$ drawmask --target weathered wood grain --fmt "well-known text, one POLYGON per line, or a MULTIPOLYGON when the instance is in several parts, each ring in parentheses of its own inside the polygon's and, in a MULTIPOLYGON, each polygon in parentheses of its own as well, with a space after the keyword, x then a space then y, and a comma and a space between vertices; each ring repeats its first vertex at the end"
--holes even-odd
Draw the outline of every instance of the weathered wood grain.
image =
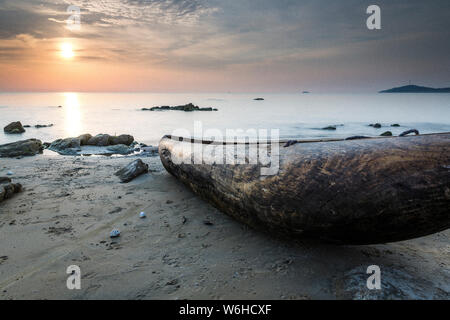
MULTIPOLYGON (((188 186, 197 194, 227 214, 248 225, 295 238, 312 238, 339 243, 358 244, 381 243, 404 240, 427 235, 447 229, 450 225, 450 133, 404 137, 370 139, 349 141, 301 142, 284 147, 287 142, 280 142, 280 171, 276 176, 260 177, 260 165, 175 164, 173 160, 183 151, 193 146, 190 140, 180 141, 169 136, 162 138, 159 148, 161 160, 167 171, 188 186)), ((235 146, 216 144, 208 148, 231 148, 235 146)))

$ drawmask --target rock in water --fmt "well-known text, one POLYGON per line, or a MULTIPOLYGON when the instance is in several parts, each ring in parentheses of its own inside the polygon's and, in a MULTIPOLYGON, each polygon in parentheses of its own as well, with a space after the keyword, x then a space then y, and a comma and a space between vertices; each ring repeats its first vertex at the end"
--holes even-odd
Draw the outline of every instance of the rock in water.
POLYGON ((321 129, 323 130, 327 130, 332 131, 337 130, 337 127, 335 126, 328 126, 321 129))
POLYGON ((120 170, 115 173, 115 175, 119 177, 123 184, 131 181, 140 175, 148 172, 148 165, 144 163, 141 159, 137 159, 120 170))
POLYGON ((3 145, 0 145, 0 157, 8 157, 29 156, 33 156, 43 151, 43 146, 41 141, 36 139, 30 139, 16 142, 3 145))
POLYGON ((393 136, 393 135, 391 131, 387 131, 383 133, 379 136, 393 136))
POLYGON ((197 111, 218 111, 218 109, 210 107, 205 108, 201 108, 191 103, 188 103, 190 104, 170 107, 172 106, 159 106, 151 108, 143 108, 140 110, 145 111, 167 111, 171 110, 180 111, 190 112, 197 111))
POLYGON ((53 127, 53 124, 44 125, 38 124, 36 125, 35 126, 36 129, 44 128, 53 127))
POLYGON ((8 125, 5 127, 4 128, 4 132, 10 134, 17 134, 24 133, 25 131, 20 121, 16 122, 13 122, 8 125))

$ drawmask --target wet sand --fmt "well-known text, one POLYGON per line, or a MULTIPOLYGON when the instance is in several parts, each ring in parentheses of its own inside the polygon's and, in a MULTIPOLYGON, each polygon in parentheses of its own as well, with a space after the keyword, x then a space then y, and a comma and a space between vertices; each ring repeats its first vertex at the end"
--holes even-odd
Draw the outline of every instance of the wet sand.
POLYGON ((113 173, 133 160, 129 158, 40 156, 28 158, 0 160, 0 177, 10 170, 14 172, 12 179, 25 187, 23 192, 0 204, 0 299, 450 299, 450 230, 427 237, 393 244, 365 246, 339 246, 305 243, 291 243, 251 229, 231 219, 197 197, 165 171, 157 157, 143 159, 153 171, 127 184, 121 184, 113 173), (366 288, 366 268, 371 265, 379 265, 383 290, 371 291, 366 288), (71 265, 77 265, 82 269, 81 290, 68 290, 66 268, 71 265), (115 240, 109 239, 109 232, 114 228, 121 229, 121 237, 115 240), (138 218, 141 211, 146 211, 147 219, 138 218))

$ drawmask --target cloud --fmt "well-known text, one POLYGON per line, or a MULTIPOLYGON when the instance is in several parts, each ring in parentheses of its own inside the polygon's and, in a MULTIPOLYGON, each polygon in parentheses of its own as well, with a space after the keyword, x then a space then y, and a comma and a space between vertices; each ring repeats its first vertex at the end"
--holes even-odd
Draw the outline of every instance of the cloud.
POLYGON ((5 61, 12 59, 21 60, 31 58, 34 48, 46 48, 41 52, 49 52, 55 43, 64 39, 73 39, 80 49, 77 61, 87 63, 118 63, 153 68, 201 73, 215 71, 228 76, 231 71, 234 75, 245 72, 245 77, 259 77, 262 70, 270 70, 275 77, 282 78, 286 72, 290 79, 297 79, 299 73, 309 74, 313 72, 337 79, 344 76, 351 81, 362 74, 384 73, 393 80, 393 71, 398 71, 401 65, 404 76, 408 69, 420 70, 424 78, 432 76, 442 82, 449 69, 448 55, 450 51, 450 23, 448 17, 450 2, 446 0, 426 2, 419 0, 378 0, 382 13, 382 31, 369 31, 364 24, 367 16, 365 10, 373 1, 365 0, 327 1, 321 0, 95 0, 0 0, 0 60, 5 61), (67 9, 69 5, 80 6, 82 30, 73 32, 67 29, 65 22, 68 17, 67 9))

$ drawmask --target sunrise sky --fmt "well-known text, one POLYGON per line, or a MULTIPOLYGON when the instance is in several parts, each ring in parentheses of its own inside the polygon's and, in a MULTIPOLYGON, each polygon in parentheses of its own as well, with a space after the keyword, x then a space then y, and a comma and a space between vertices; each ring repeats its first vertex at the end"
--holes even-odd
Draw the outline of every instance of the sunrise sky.
POLYGON ((450 0, 342 1, 306 0, 101 0, 0 0, 0 91, 138 91, 161 92, 296 92, 300 90, 319 92, 374 92, 391 87, 407 84, 409 80, 416 84, 450 88, 450 0), (372 4, 378 4, 382 11, 382 30, 368 30, 366 26, 366 8, 372 4), (66 20, 71 16, 66 9, 72 4, 81 8, 81 30, 69 30, 66 20))

